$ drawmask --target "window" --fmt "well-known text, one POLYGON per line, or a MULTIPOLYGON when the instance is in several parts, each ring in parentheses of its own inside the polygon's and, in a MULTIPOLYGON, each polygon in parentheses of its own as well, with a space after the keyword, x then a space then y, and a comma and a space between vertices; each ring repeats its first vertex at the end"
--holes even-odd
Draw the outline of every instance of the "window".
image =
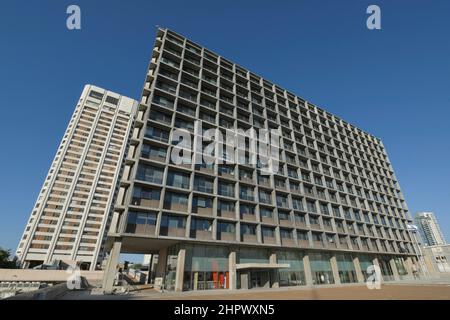
POLYGON ((212 200, 211 198, 201 197, 194 197, 194 204, 196 207, 203 208, 212 208, 212 200))
POLYGON ((212 225, 211 221, 205 219, 201 219, 193 218, 191 222, 191 230, 208 231, 212 231, 212 225))
POLYGON ((303 210, 303 204, 301 199, 297 198, 292 198, 293 209, 296 210, 303 210))
POLYGON ((161 229, 174 228, 185 228, 185 222, 186 222, 184 217, 172 215, 163 215, 161 219, 161 229))
POLYGON ((278 195, 276 196, 277 206, 280 207, 287 208, 288 206, 288 204, 287 197, 283 195, 278 195))
POLYGON ((255 213, 255 208, 254 206, 246 205, 241 204, 240 207, 240 212, 241 214, 250 215, 254 215, 255 213))
POLYGON ((307 241, 309 240, 308 235, 309 234, 305 231, 301 231, 297 230, 297 239, 299 240, 303 240, 307 241))
POLYGON ((245 224, 241 224, 241 234, 244 235, 256 235, 256 227, 253 225, 245 224))
POLYGON ((228 201, 224 201, 220 200, 218 206, 220 211, 225 211, 234 212, 235 210, 235 206, 234 202, 228 201))
POLYGON ((262 202, 260 203, 271 204, 271 197, 270 193, 262 190, 260 190, 259 193, 259 201, 262 202))
POLYGON ((320 202, 320 207, 321 213, 325 215, 329 215, 329 212, 327 204, 321 203, 320 202))
POLYGON ((159 203, 160 195, 160 191, 155 189, 151 189, 137 186, 134 189, 133 194, 132 205, 153 205, 147 201, 154 201, 159 203))
POLYGON ((268 237, 273 238, 275 237, 275 232, 273 228, 266 227, 262 227, 262 229, 261 229, 263 237, 266 238, 268 237))
POLYGON ((234 197, 234 184, 230 183, 220 182, 219 185, 219 194, 223 196, 234 197))
POLYGON ((290 214, 287 212, 279 212, 278 215, 280 221, 289 221, 290 219, 290 214))
POLYGON ((205 177, 200 177, 196 176, 194 180, 194 189, 197 191, 208 193, 213 193, 213 187, 214 181, 209 179, 203 178, 205 177))
POLYGON ((308 200, 307 203, 307 208, 309 212, 317 213, 316 212, 316 206, 315 202, 311 201, 308 200))
POLYGON ((186 189, 189 189, 190 179, 190 178, 189 174, 178 172, 169 171, 167 184, 170 186, 186 189))
POLYGON ((281 239, 292 239, 293 237, 292 231, 287 229, 280 229, 280 235, 281 239))
POLYGON ((156 213, 145 212, 129 211, 127 221, 127 225, 126 232, 131 233, 144 234, 154 232, 157 220, 157 216, 156 213))
POLYGON ((143 144, 142 149, 141 156, 144 158, 154 158, 162 160, 165 160, 167 152, 165 148, 147 145, 148 144, 143 144))
POLYGON ((230 233, 234 233, 235 231, 235 226, 233 223, 223 222, 218 222, 217 224, 217 228, 218 232, 222 233, 223 232, 230 233))
POLYGON ((265 208, 260 208, 260 215, 261 217, 272 218, 273 212, 272 214, 272 210, 265 208))
POLYGON ((242 186, 240 188, 240 198, 244 200, 247 200, 254 201, 253 190, 253 188, 252 187, 242 186))
POLYGON ((139 164, 137 175, 137 179, 144 181, 153 183, 162 184, 164 171, 163 169, 148 165, 143 164, 139 164))
POLYGON ((161 141, 167 143, 169 140, 169 132, 165 130, 162 130, 162 129, 150 126, 151 127, 147 127, 145 135, 145 137, 159 141, 161 141))
POLYGON ((188 206, 188 196, 184 194, 175 193, 171 192, 166 192, 164 200, 164 204, 169 206, 170 207, 174 205, 188 206))
POLYGON ((103 94, 93 90, 91 90, 89 94, 89 96, 99 100, 102 100, 104 95, 103 94))
POLYGON ((222 174, 234 175, 234 167, 221 165, 220 167, 219 165, 219 173, 222 174))

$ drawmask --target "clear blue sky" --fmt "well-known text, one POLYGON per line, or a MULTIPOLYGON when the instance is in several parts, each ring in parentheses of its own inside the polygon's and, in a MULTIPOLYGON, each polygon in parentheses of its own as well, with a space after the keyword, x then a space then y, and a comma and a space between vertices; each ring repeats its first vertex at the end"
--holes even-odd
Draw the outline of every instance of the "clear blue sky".
POLYGON ((91 83, 139 99, 157 25, 170 28, 339 116, 383 140, 412 213, 421 210, 435 211, 446 237, 450 241, 450 21, 450 1, 382 1, 378 0, 314 1, 193 1, 78 1, 20 1, 4 0, 0 6, 0 151, 0 246, 15 250, 30 212, 84 84, 91 83), (378 4, 382 11, 382 31, 369 31, 366 27, 366 9, 369 4, 378 4), (77 3, 82 9, 82 31, 66 30, 66 7, 77 3))

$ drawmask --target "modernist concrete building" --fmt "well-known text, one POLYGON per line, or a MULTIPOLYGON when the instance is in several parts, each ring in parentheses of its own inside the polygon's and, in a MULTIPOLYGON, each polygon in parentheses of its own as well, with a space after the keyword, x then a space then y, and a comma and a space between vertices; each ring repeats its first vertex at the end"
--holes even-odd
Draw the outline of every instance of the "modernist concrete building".
MULTIPOLYGON (((416 258, 407 226, 411 221, 407 206, 383 144, 380 140, 307 101, 205 48, 167 29, 159 29, 147 73, 126 163, 127 174, 123 176, 108 235, 107 247, 110 252, 104 279, 105 292, 111 291, 119 253, 138 253, 159 255, 155 272, 157 280, 162 281, 167 290, 185 290, 224 289, 361 282, 368 276, 367 267, 374 264, 379 265, 385 280, 399 279, 408 275, 416 258), (245 163, 209 164, 196 162, 208 146, 201 138, 206 129, 212 128, 221 132, 264 128, 276 130, 280 135, 279 170, 267 175, 258 161, 256 166, 245 163), (170 155, 179 141, 176 129, 188 131, 195 145, 191 164, 175 164, 170 155)), ((228 143, 217 140, 214 151, 222 150, 228 143)), ((223 159, 236 158, 239 150, 234 155, 224 153, 223 159)), ((248 159, 249 151, 245 149, 244 158, 248 159)))
POLYGON ((422 242, 422 245, 427 246, 443 245, 446 244, 444 237, 436 218, 433 212, 418 212, 415 217, 415 222, 419 230, 422 242))
POLYGON ((82 269, 94 270, 103 257, 103 247, 111 209, 116 194, 119 177, 123 169, 123 161, 126 151, 138 104, 137 101, 91 85, 86 85, 82 93, 41 190, 17 250, 17 255, 24 268, 30 267, 59 260, 70 262, 76 261, 81 263, 82 269))

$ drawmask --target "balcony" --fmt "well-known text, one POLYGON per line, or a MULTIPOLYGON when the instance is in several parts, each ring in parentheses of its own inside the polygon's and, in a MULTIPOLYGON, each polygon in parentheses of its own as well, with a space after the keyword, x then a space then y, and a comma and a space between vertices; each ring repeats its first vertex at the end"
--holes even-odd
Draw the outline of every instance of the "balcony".
POLYGON ((241 192, 240 197, 241 200, 254 201, 254 197, 253 194, 248 194, 242 193, 241 192))
POLYGON ((223 210, 219 210, 218 213, 219 216, 222 217, 226 218, 235 219, 236 217, 236 215, 234 211, 223 210))
POLYGON ((288 246, 292 247, 293 246, 297 246, 296 241, 295 243, 295 239, 291 238, 282 238, 281 241, 283 246, 288 246))
POLYGON ((164 235, 171 237, 185 237, 186 230, 184 229, 186 228, 167 228, 161 227, 162 233, 160 234, 164 235), (164 231, 166 231, 166 234, 164 234, 163 230, 164 231))
POLYGON ((241 241, 246 243, 249 242, 255 243, 257 242, 257 238, 256 234, 242 234, 241 237, 241 241))
POLYGON ((328 240, 327 247, 333 249, 337 248, 337 246, 336 242, 332 241, 334 242, 329 242, 328 240))
POLYGON ((341 233, 345 233, 345 231, 343 227, 337 227, 337 232, 341 233))
POLYGON ((323 248, 324 246, 322 241, 315 240, 314 242, 313 240, 313 244, 314 248, 323 248))
POLYGON ((307 225, 305 221, 300 221, 296 220, 295 222, 295 226, 302 228, 307 228, 307 225))
POLYGON ((256 221, 256 216, 253 214, 249 214, 243 213, 245 214, 241 214, 241 220, 248 221, 256 221))
POLYGON ((155 235, 156 227, 155 225, 143 224, 127 224, 126 233, 129 233, 143 235, 149 235, 153 236, 155 235))
POLYGON ((263 180, 265 179, 258 179, 258 184, 261 186, 270 187, 270 181, 269 179, 263 180))
POLYGON ((245 176, 241 176, 239 177, 240 181, 249 183, 253 183, 253 178, 251 177, 245 176))
POLYGON ((191 238, 193 238, 201 240, 211 240, 212 238, 212 232, 207 230, 191 230, 191 238))
POLYGON ((212 216, 213 213, 213 209, 210 207, 198 207, 196 208, 196 212, 198 215, 205 216, 212 216))
POLYGON ((279 219, 279 225, 282 226, 288 227, 292 227, 292 223, 291 220, 287 219, 279 219))
POLYGON ((141 198, 134 197, 131 204, 136 206, 140 206, 148 208, 159 208, 159 200, 157 200, 141 198))
POLYGON ((341 242, 339 246, 341 249, 349 249, 349 246, 347 242, 341 242))
POLYGON ((236 237, 234 232, 219 232, 218 235, 218 240, 227 241, 236 241, 236 237))
POLYGON ((303 239, 299 240, 298 241, 300 247, 304 247, 305 248, 310 246, 309 240, 303 239))
POLYGON ((272 224, 276 222, 275 221, 273 217, 271 216, 261 216, 261 221, 264 223, 268 223, 272 224))
POLYGON ((275 237, 265 236, 264 235, 263 242, 265 244, 277 244, 276 239, 275 237))
POLYGON ((321 229, 320 224, 318 223, 310 223, 310 228, 313 229, 321 229))
POLYGON ((187 212, 188 208, 188 206, 183 204, 169 202, 165 202, 164 205, 164 209, 175 211, 183 212, 187 212))

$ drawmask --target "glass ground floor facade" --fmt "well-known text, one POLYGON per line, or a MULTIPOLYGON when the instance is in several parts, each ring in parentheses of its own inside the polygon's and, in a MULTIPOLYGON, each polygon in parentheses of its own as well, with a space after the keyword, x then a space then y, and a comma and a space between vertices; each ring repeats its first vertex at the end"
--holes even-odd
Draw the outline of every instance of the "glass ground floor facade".
POLYGON ((364 283, 373 273, 374 265, 378 265, 381 272, 381 280, 386 281, 400 280, 410 276, 411 264, 416 263, 415 257, 383 255, 373 255, 350 252, 300 250, 275 248, 241 247, 188 243, 174 245, 165 249, 160 252, 158 262, 165 265, 158 266, 160 270, 160 276, 166 290, 186 291, 199 290, 270 288, 293 286, 318 285, 333 285, 357 283, 364 283))

